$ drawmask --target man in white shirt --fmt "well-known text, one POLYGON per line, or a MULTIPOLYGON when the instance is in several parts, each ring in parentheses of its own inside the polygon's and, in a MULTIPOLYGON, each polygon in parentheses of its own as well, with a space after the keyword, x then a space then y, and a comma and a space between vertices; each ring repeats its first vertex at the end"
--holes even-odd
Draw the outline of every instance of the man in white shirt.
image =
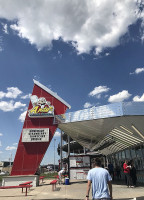
POLYGON ((58 172, 59 180, 59 184, 63 183, 62 182, 62 175, 65 173, 66 169, 64 168, 58 172))
POLYGON ((92 184, 92 192, 93 200, 112 200, 112 179, 108 171, 105 169, 101 167, 101 160, 98 158, 97 157, 94 161, 94 163, 95 167, 88 172, 87 181, 88 179, 87 187, 86 200, 89 200, 89 194, 91 186, 91 182, 92 184), (108 188, 109 186, 109 190, 108 192, 108 188), (109 193, 110 191, 110 195, 109 193))

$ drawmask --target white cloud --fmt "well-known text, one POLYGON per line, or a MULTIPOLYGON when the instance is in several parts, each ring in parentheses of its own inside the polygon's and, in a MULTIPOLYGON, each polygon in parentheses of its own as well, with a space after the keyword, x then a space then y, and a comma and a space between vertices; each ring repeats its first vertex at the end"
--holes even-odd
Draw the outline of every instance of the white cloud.
POLYGON ((107 92, 111 89, 106 86, 97 86, 99 87, 95 87, 94 90, 89 93, 89 96, 94 96, 99 99, 100 98, 102 93, 103 93, 107 92))
POLYGON ((13 110, 17 109, 21 107, 25 107, 27 105, 20 102, 8 101, 10 102, 4 101, 0 101, 0 110, 5 111, 3 112, 15 111, 13 110))
POLYGON ((101 54, 102 50, 103 50, 102 47, 96 47, 95 50, 95 54, 97 55, 101 54))
POLYGON ((62 58, 62 54, 59 50, 58 52, 59 58, 62 58))
POLYGON ((2 24, 3 26, 3 30, 7 35, 8 33, 8 28, 7 24, 2 24))
POLYGON ((129 94, 127 90, 123 90, 123 91, 109 97, 108 102, 119 102, 123 101, 127 99, 132 95, 130 94, 129 94))
POLYGON ((13 143, 14 147, 16 145, 17 147, 18 143, 13 143))
POLYGON ((0 17, 9 20, 13 20, 17 19, 17 23, 11 24, 11 28, 16 31, 21 38, 26 38, 30 43, 35 45, 39 50, 45 47, 52 48, 52 40, 57 40, 61 38, 64 42, 70 42, 79 53, 89 53, 94 46, 96 54, 98 54, 104 49, 108 47, 113 47, 117 46, 120 42, 120 38, 127 33, 130 25, 133 24, 140 18, 143 20, 143 11, 139 16, 139 6, 136 0, 124 0, 126 1, 116 0, 118 1, 113 0, 105 1, 107 0, 96 1, 84 0, 80 1, 76 0, 63 0, 59 1, 55 0, 50 1, 32 0, 28 2, 20 0, 12 0, 3 1, 5 0, 0 0, 0 17))
POLYGON ((3 44, 3 39, 1 35, 0 38, 0 52, 4 51, 3 50, 3 46, 2 48, 3 44))
POLYGON ((12 150, 16 150, 17 148, 14 146, 7 146, 5 150, 12 151, 12 150))
POLYGON ((144 72, 144 68, 137 68, 135 71, 136 74, 138 74, 142 72, 144 72))
POLYGON ((8 87, 7 89, 8 91, 5 96, 5 97, 10 98, 14 98, 14 99, 18 97, 16 96, 18 96, 23 92, 16 87, 8 87))
POLYGON ((144 93, 141 97, 139 96, 138 95, 133 98, 133 101, 136 102, 144 102, 144 93))
POLYGON ((0 155, 1 154, 4 152, 0 151, 0 155))
POLYGON ((56 131, 54 135, 55 137, 59 137, 61 135, 60 132, 56 131))
POLYGON ((10 98, 15 98, 13 99, 17 98, 21 93, 22 95, 22 91, 20 90, 16 87, 9 87, 8 86, 7 91, 6 93, 2 91, 0 91, 0 99, 5 98, 3 97, 10 98))
POLYGON ((19 115, 19 120, 22 122, 24 122, 26 115, 27 111, 23 111, 25 112, 21 113, 20 117, 19 115))
POLYGON ((84 108, 88 108, 93 106, 94 105, 88 102, 87 102, 84 104, 84 108))
POLYGON ((144 72, 144 68, 135 68, 137 69, 133 72, 129 74, 131 75, 132 74, 138 74, 144 72))
POLYGON ((21 96, 21 99, 26 99, 30 98, 31 94, 26 94, 28 95, 21 96))
POLYGON ((111 54, 107 52, 106 54, 105 52, 105 56, 109 56, 111 54))
POLYGON ((1 91, 0 92, 0 99, 1 99, 6 96, 4 95, 7 94, 1 91))
POLYGON ((3 136, 2 132, 1 134, 0 132, 0 136, 3 136))

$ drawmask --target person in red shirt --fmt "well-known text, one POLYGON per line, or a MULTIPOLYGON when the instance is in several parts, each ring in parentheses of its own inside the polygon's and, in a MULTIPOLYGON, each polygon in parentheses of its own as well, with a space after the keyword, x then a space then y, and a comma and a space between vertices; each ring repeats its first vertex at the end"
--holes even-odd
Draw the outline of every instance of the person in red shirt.
POLYGON ((127 187, 131 187, 131 183, 130 170, 131 166, 129 165, 128 164, 128 160, 125 160, 125 163, 123 165, 123 169, 125 176, 127 184, 127 187))

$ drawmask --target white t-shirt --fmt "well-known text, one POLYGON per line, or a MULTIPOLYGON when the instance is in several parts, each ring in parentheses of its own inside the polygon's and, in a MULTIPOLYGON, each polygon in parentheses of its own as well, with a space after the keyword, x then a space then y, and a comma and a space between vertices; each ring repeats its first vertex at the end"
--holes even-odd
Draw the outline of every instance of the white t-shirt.
POLYGON ((60 176, 64 173, 65 169, 64 171, 63 169, 59 171, 58 174, 60 176))
POLYGON ((99 167, 101 168, 95 168, 91 169, 88 173, 87 179, 91 181, 92 183, 92 195, 94 199, 105 198, 110 198, 108 190, 108 184, 107 186, 108 181, 112 181, 112 179, 109 173, 106 169, 99 167))

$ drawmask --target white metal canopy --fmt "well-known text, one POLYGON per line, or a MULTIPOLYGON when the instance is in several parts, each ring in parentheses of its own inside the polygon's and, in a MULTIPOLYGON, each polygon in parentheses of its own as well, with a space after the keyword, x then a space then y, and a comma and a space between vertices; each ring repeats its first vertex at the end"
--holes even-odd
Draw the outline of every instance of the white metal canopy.
POLYGON ((79 143, 83 146, 93 151, 98 151, 104 155, 108 155, 137 145, 144 144, 144 102, 129 102, 125 103, 123 102, 121 103, 116 103, 103 106, 95 107, 74 112, 68 113, 67 112, 66 117, 63 122, 58 124, 58 127, 73 139, 79 143))

